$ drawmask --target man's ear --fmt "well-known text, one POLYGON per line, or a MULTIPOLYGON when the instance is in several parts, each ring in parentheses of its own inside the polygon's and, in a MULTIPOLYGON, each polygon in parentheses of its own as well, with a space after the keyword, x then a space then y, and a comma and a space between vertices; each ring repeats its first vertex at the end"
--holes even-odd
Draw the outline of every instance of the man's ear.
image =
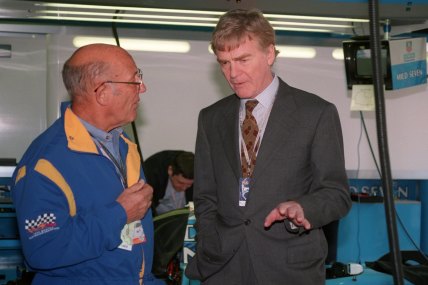
POLYGON ((105 84, 102 84, 95 92, 95 98, 98 104, 102 105, 103 106, 107 105, 109 103, 110 95, 108 91, 109 91, 109 87, 105 84))
POLYGON ((275 60, 276 55, 275 52, 275 46, 272 44, 268 47, 267 52, 268 63, 271 67, 272 66, 275 60))

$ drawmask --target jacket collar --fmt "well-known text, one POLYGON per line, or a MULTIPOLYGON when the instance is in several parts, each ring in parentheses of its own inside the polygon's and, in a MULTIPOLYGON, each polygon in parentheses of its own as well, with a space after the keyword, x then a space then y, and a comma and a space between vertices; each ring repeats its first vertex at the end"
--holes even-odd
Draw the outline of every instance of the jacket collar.
POLYGON ((64 116, 64 127, 66 136, 68 143, 68 147, 72 150, 81 152, 85 152, 98 154, 98 150, 89 133, 81 122, 79 118, 73 112, 70 108, 66 108, 64 116))
MULTIPOLYGON (((66 136, 68 143, 68 147, 72 150, 82 152, 90 153, 99 154, 98 150, 89 133, 78 117, 74 114, 72 110, 68 107, 65 111, 64 116, 64 127, 66 136)), ((125 142, 128 146, 128 150, 126 160, 127 175, 128 181, 127 180, 128 185, 133 185, 138 181, 140 177, 141 159, 138 150, 137 145, 128 139, 122 134, 121 137, 125 142)))

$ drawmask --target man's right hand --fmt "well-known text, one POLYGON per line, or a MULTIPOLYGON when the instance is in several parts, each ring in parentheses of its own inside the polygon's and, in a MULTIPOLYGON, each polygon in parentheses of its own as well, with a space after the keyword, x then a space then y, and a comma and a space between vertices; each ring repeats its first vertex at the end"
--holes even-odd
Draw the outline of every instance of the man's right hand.
POLYGON ((140 180, 140 181, 126 189, 121 194, 116 201, 122 205, 126 212, 127 216, 127 223, 142 219, 150 207, 152 202, 153 192, 153 188, 148 184, 146 184, 144 180, 140 180))

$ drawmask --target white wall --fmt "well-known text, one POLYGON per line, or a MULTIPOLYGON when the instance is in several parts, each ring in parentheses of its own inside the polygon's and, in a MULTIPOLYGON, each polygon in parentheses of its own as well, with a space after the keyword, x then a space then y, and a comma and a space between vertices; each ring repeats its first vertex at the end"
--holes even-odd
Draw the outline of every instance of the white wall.
MULTIPOLYGON (((220 73, 214 56, 208 52, 208 34, 190 41, 192 50, 187 54, 160 53, 148 52, 131 52, 139 67, 143 69, 145 82, 148 88, 147 92, 142 95, 139 113, 136 123, 139 138, 144 158, 163 149, 177 149, 194 150, 198 114, 201 108, 209 105, 231 93, 230 89, 220 73)), ((107 29, 68 28, 47 37, 0 37, 0 44, 13 43, 13 53, 20 56, 14 57, 9 61, 0 60, 0 152, 0 157, 15 157, 19 159, 32 139, 46 127, 56 116, 59 110, 53 110, 58 102, 67 98, 59 73, 63 63, 74 50, 72 39, 75 34, 104 35, 111 36, 111 32, 107 29), (26 68, 16 69, 14 65, 19 65, 23 61, 26 68)), ((344 137, 346 166, 353 177, 358 169, 360 177, 373 178, 378 177, 368 146, 367 140, 364 136, 359 140, 361 131, 359 113, 350 111, 350 93, 346 87, 343 61, 334 60, 331 56, 334 47, 319 46, 315 43, 311 46, 316 49, 317 55, 315 59, 298 59, 278 58, 273 70, 289 84, 316 94, 332 102, 337 106, 341 120, 344 137)), ((394 178, 428 178, 428 114, 427 85, 398 91, 387 91, 385 95, 390 159, 394 178)), ((374 113, 364 112, 366 123, 377 156, 376 122, 374 113)), ((153 37, 161 33, 145 30, 121 30, 118 35, 144 38, 153 37)), ((175 31, 173 37, 187 39, 188 34, 175 31)), ((287 42, 287 38, 279 38, 279 40, 287 42)))
POLYGON ((0 37, 0 44, 9 44, 12 48, 11 58, 0 58, 0 158, 20 158, 31 140, 39 134, 41 130, 46 128, 46 47, 44 35, 21 35, 0 37))

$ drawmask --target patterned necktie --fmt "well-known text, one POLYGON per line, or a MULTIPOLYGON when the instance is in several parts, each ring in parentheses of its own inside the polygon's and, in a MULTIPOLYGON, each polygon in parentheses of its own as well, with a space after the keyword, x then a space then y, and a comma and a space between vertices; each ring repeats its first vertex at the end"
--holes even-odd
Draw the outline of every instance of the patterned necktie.
POLYGON ((255 146, 257 137, 259 130, 256 120, 252 113, 258 102, 257 100, 250 100, 246 102, 246 112, 241 129, 244 142, 246 148, 248 153, 249 163, 248 162, 242 145, 241 150, 241 161, 242 171, 243 177, 251 177, 256 161, 256 155, 259 143, 255 146))

